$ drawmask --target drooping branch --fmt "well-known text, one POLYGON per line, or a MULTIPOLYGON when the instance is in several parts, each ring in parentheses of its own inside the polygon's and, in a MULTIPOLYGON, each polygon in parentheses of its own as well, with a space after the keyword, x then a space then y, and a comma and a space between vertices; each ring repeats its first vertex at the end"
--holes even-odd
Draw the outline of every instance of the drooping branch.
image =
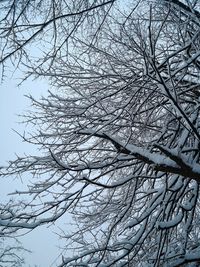
POLYGON ((87 135, 106 139, 110 141, 114 145, 117 150, 117 153, 120 153, 134 156, 136 159, 140 160, 149 165, 155 170, 158 171, 181 175, 181 176, 196 180, 199 184, 200 180, 200 164, 197 163, 192 166, 188 163, 184 161, 185 160, 173 152, 162 147, 156 144, 155 147, 159 148, 162 153, 163 151, 164 156, 157 152, 151 152, 150 150, 130 144, 123 144, 120 140, 116 139, 105 133, 96 133, 91 130, 82 130, 77 133, 80 134, 87 135))

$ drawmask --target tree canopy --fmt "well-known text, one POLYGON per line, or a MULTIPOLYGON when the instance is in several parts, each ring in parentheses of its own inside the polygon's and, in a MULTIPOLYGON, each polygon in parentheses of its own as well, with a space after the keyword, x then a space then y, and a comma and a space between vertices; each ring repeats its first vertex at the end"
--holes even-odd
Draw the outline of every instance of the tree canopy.
POLYGON ((21 136, 24 140, 39 147, 41 155, 19 156, 6 167, 1 169, 1 176, 21 175, 28 172, 31 176, 31 182, 23 192, 17 190, 15 202, 7 203, 1 213, 0 223, 3 232, 8 233, 22 229, 33 229, 44 224, 53 223, 70 212, 76 223, 76 230, 72 233, 62 232, 62 236, 66 241, 66 249, 73 249, 74 256, 70 258, 62 257, 60 266, 121 266, 181 266, 185 264, 200 264, 200 205, 199 200, 200 164, 200 121, 199 117, 200 101, 200 3, 196 1, 127 1, 126 5, 119 1, 68 1, 48 1, 27 1, 26 5, 19 1, 19 9, 14 5, 4 9, 7 18, 14 17, 12 27, 1 26, 7 37, 3 43, 6 52, 1 57, 3 63, 16 56, 25 67, 28 75, 47 78, 56 89, 40 100, 29 97, 34 110, 24 115, 24 120, 34 127, 35 131, 21 136), (30 49, 29 42, 44 45, 38 58, 34 59, 26 49, 30 49), (38 9, 41 13, 41 17, 34 16, 38 9), (16 48, 10 45, 16 39, 16 48), (27 195, 26 201, 21 199, 23 194, 27 195), (33 17, 26 15, 31 10, 33 17), (45 37, 40 42, 39 35, 45 37))

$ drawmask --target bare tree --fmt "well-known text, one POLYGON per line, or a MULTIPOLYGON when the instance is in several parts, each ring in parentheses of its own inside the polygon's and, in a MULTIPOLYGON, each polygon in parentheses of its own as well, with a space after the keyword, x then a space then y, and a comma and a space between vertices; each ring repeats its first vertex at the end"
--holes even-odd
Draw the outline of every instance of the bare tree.
POLYGON ((2 74, 4 74, 4 68, 9 65, 5 64, 8 60, 17 68, 21 63, 28 65, 35 61, 39 66, 41 63, 37 61, 39 53, 42 58, 42 65, 43 64, 49 68, 56 58, 64 48, 67 54, 68 46, 68 41, 81 30, 85 30, 86 27, 93 28, 93 38, 97 34, 102 24, 110 10, 115 0, 84 0, 86 1, 78 0, 46 0, 2 0, 0 4, 0 51, 0 63, 3 67, 2 70, 2 74))
POLYGON ((16 191, 16 197, 25 194, 29 197, 27 201, 20 200, 5 210, 1 220, 1 224, 5 233, 18 229, 33 229, 45 223, 53 223, 70 212, 77 223, 77 229, 71 234, 63 232, 62 236, 66 239, 66 249, 73 249, 75 257, 69 258, 62 257, 61 266, 180 266, 193 263, 198 265, 200 261, 200 215, 199 207, 200 159, 199 155, 200 143, 199 121, 200 95, 200 17, 198 1, 138 1, 128 7, 118 6, 106 15, 106 19, 95 37, 95 42, 91 42, 91 36, 87 37, 89 30, 69 37, 67 56, 63 56, 66 48, 62 47, 62 53, 56 55, 49 69, 44 65, 32 65, 28 74, 49 78, 56 91, 50 91, 48 97, 38 100, 29 96, 35 111, 25 115, 24 120, 37 128, 36 133, 21 136, 25 141, 37 145, 41 150, 41 156, 31 156, 19 157, 3 170, 1 175, 12 175, 28 173, 32 176, 31 184, 26 191, 16 191))
POLYGON ((15 239, 7 237, 2 237, 1 235, 0 248, 0 266, 3 267, 18 267, 25 266, 25 261, 23 256, 24 252, 28 252, 28 250, 25 250, 21 244, 17 239, 15 239))

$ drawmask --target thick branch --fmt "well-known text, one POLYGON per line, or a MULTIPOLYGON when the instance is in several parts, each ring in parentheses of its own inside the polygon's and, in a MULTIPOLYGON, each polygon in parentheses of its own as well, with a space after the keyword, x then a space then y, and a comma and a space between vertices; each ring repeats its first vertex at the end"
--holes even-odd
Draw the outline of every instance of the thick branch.
POLYGON ((200 183, 200 165, 196 163, 193 167, 188 163, 183 161, 183 159, 179 159, 179 162, 177 158, 169 157, 169 155, 164 156, 158 153, 153 153, 151 152, 147 149, 133 145, 128 144, 124 144, 119 140, 105 133, 97 133, 91 130, 83 130, 78 132, 80 134, 93 136, 106 139, 112 142, 112 143, 116 148, 119 153, 121 153, 129 155, 133 155, 136 159, 140 160, 149 165, 151 165, 154 170, 173 174, 177 174, 187 178, 190 178, 195 180, 200 183))

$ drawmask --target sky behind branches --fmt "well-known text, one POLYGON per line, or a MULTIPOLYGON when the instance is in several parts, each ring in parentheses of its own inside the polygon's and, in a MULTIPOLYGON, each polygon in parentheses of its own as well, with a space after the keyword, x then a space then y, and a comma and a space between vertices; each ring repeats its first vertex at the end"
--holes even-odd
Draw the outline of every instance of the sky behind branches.
MULTIPOLYGON (((47 93, 49 86, 46 81, 28 81, 18 88, 17 84, 21 81, 15 77, 16 73, 14 76, 6 77, 4 81, 0 85, 0 123, 1 127, 0 136, 0 166, 5 165, 7 161, 15 158, 15 153, 19 155, 29 154, 37 152, 35 147, 22 141, 21 137, 14 131, 16 131, 21 135, 26 129, 26 124, 19 124, 20 119, 17 114, 23 114, 29 107, 30 102, 24 95, 30 94, 37 98, 47 93)), ((26 263, 28 267, 28 263, 31 267, 35 266, 40 267, 46 267, 55 266, 55 260, 61 251, 57 247, 59 243, 57 238, 47 226, 43 226, 38 229, 34 230, 30 233, 19 238, 25 248, 34 251, 29 255, 25 252, 26 263)), ((23 187, 23 184, 15 177, 6 178, 1 178, 1 190, 0 188, 1 203, 8 199, 7 193, 15 191, 19 187, 23 187)))

